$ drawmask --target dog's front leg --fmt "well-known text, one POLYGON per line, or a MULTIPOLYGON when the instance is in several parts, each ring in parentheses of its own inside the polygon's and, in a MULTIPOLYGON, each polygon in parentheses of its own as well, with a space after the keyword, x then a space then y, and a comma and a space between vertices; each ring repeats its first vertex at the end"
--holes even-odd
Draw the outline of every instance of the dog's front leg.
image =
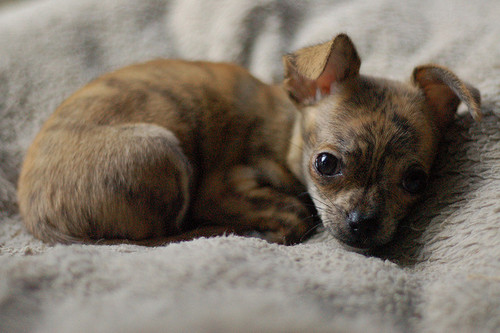
POLYGON ((237 233, 247 235, 257 235, 271 242, 283 244, 292 244, 302 241, 314 227, 316 221, 313 205, 309 201, 305 190, 289 171, 272 161, 267 160, 249 165, 239 165, 212 175, 204 185, 194 209, 196 217, 204 221, 208 221, 212 224, 228 226, 237 233))

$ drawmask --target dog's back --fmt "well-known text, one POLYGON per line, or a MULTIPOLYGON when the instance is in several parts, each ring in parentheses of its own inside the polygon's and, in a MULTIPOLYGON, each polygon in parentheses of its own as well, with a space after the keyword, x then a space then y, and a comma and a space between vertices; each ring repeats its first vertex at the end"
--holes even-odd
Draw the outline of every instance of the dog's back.
POLYGON ((148 63, 131 66, 103 76, 84 87, 63 103, 45 124, 27 154, 19 181, 19 206, 27 227, 34 235, 46 241, 74 241, 107 238, 122 238, 136 240, 177 233, 187 212, 192 190, 203 192, 200 175, 207 179, 211 173, 252 158, 257 151, 275 156, 284 155, 286 139, 281 136, 283 126, 291 126, 292 119, 287 116, 285 108, 280 107, 273 87, 264 84, 250 75, 245 69, 229 64, 167 60, 157 60, 148 63))

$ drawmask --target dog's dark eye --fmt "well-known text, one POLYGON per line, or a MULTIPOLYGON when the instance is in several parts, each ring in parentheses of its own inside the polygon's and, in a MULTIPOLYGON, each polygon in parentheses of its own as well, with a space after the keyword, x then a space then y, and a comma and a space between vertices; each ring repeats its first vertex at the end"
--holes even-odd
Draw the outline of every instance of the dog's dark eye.
POLYGON ((340 173, 340 160, 333 155, 329 153, 320 153, 315 160, 314 165, 319 174, 326 176, 334 176, 340 173))
POLYGON ((414 195, 419 194, 423 192, 427 185, 427 179, 428 177, 425 171, 424 171, 418 167, 413 167, 408 169, 404 175, 402 181, 402 187, 409 193, 414 195))

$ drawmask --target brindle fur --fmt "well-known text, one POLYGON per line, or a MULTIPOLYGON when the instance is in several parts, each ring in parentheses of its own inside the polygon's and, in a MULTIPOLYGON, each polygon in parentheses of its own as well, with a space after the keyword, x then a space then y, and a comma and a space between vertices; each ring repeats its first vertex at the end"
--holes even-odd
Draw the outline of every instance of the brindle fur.
POLYGON ((461 99, 475 116, 479 117, 479 91, 463 83, 447 69, 433 65, 416 67, 412 83, 406 84, 359 75, 360 60, 350 39, 343 33, 329 42, 300 50, 284 57, 286 79, 283 86, 265 85, 242 68, 230 64, 173 60, 159 60, 132 66, 104 75, 77 92, 60 106, 43 126, 27 153, 19 181, 19 206, 27 228, 37 237, 48 242, 132 243, 152 245, 228 232, 247 234, 256 231, 269 241, 288 244, 300 241, 314 225, 312 205, 301 194, 308 191, 325 226, 341 241, 356 247, 373 247, 387 242, 393 234, 398 221, 417 198, 405 192, 400 186, 402 173, 415 162, 429 172, 441 131, 451 120, 461 99), (354 241, 345 225, 345 217, 354 208, 368 212, 376 210, 382 216, 380 228, 373 237, 354 241), (326 150, 341 158, 343 171, 341 177, 323 178, 313 167, 315 157, 326 150))

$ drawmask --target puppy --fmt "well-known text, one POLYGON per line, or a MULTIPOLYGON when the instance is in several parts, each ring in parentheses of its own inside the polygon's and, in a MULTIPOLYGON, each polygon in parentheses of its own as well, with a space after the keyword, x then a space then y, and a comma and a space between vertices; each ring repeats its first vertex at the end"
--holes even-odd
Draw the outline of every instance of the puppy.
POLYGON ((433 64, 415 67, 409 84, 360 75, 360 57, 348 36, 341 34, 329 42, 305 48, 284 56, 285 81, 280 87, 263 84, 242 68, 231 64, 172 60, 157 60, 124 68, 96 79, 64 102, 45 123, 27 153, 19 180, 18 197, 20 211, 28 230, 45 242, 130 243, 151 245, 230 232, 246 235, 256 232, 271 242, 290 244, 301 241, 314 226, 314 207, 325 228, 343 243, 356 248, 371 248, 389 242, 399 221, 424 191, 440 137, 453 118, 461 100, 477 121, 481 117, 479 92, 445 68, 433 64), (303 198, 307 191, 314 205, 303 198))

